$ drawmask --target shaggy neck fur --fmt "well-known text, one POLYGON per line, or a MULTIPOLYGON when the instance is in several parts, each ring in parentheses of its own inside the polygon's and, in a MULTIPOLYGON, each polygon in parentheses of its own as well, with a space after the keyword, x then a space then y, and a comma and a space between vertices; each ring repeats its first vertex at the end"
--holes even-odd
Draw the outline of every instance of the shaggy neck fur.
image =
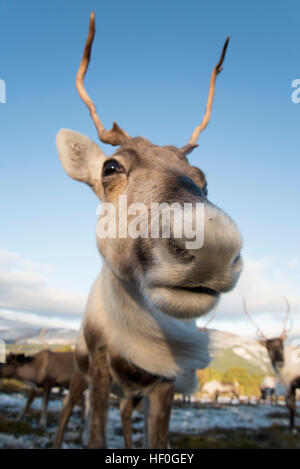
POLYGON ((187 389, 194 385, 194 370, 207 367, 210 361, 208 346, 208 334, 196 330, 195 321, 182 321, 169 317, 158 311, 153 310, 144 304, 143 300, 139 293, 116 277, 105 263, 103 269, 92 289, 88 305, 86 320, 95 327, 99 327, 104 333, 111 349, 118 353, 124 358, 150 373, 170 378, 174 378, 178 375, 176 388, 187 389), (101 300, 101 312, 99 315, 99 304, 101 300))
POLYGON ((300 348, 291 346, 285 346, 284 351, 284 364, 282 368, 274 367, 277 374, 282 385, 288 390, 291 382, 296 378, 300 376, 300 364, 299 360, 300 356, 300 348))

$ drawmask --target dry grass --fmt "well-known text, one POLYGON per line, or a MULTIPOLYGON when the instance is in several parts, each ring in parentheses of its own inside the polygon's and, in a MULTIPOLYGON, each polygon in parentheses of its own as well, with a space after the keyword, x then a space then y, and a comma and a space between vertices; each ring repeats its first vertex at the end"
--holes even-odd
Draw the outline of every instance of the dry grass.
POLYGON ((170 440, 172 448, 181 449, 268 449, 300 449, 300 433, 296 434, 292 434, 285 428, 275 425, 273 425, 266 429, 250 430, 244 428, 236 429, 222 429, 218 428, 208 431, 204 434, 198 435, 185 435, 173 434, 170 440))

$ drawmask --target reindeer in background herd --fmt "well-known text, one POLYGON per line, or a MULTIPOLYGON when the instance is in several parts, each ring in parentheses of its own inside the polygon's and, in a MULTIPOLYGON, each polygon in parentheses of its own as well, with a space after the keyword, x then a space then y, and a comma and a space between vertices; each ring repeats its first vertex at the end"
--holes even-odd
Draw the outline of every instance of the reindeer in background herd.
POLYGON ((39 390, 42 389, 43 395, 42 410, 39 424, 42 428, 46 428, 47 424, 47 410, 51 389, 54 387, 69 388, 74 369, 74 352, 55 352, 45 349, 32 356, 26 356, 22 353, 11 353, 7 356, 6 363, 0 365, 0 379, 4 378, 11 379, 16 379, 28 385, 29 387, 29 394, 24 408, 17 419, 22 419, 25 414, 29 409, 32 403, 39 393, 39 390))
MULTIPOLYGON (((206 111, 201 125, 196 127, 188 143, 180 148, 173 146, 158 146, 141 137, 132 138, 114 122, 112 130, 106 131, 96 111, 96 107, 85 90, 83 80, 88 67, 95 30, 94 14, 92 13, 87 41, 76 79, 77 91, 89 110, 101 141, 120 148, 108 159, 98 145, 85 136, 70 130, 60 130, 57 136, 57 148, 62 165, 69 176, 90 186, 100 200, 113 204, 118 214, 119 195, 127 196, 128 205, 137 202, 150 209, 151 203, 185 204, 204 203, 204 246, 191 250, 186 243, 191 239, 184 235, 180 238, 175 238, 176 226, 172 221, 168 238, 135 237, 97 238, 98 247, 103 259, 103 267, 90 293, 75 352, 78 368, 90 383, 91 395, 90 448, 106 448, 105 433, 109 394, 113 383, 121 395, 128 397, 145 396, 148 412, 146 416, 150 448, 167 448, 169 422, 174 392, 189 394, 196 388, 196 368, 205 368, 210 360, 207 334, 197 331, 194 319, 212 310, 222 293, 230 291, 236 284, 242 268, 240 252, 242 247, 241 235, 231 218, 207 199, 207 184, 204 172, 188 163, 187 156, 197 145, 198 137, 210 121, 216 78, 222 69, 229 38, 225 43, 220 60, 212 72, 206 111)), ((191 220, 195 222, 196 211, 191 211, 191 220)), ((127 212, 127 224, 133 217, 127 212)))
POLYGON ((295 420, 296 394, 296 390, 300 388, 300 358, 299 347, 295 347, 291 345, 285 346, 284 345, 288 333, 292 329, 287 329, 287 325, 290 311, 290 305, 287 299, 284 299, 286 303, 286 312, 283 326, 283 330, 279 337, 271 338, 267 338, 263 332, 251 317, 248 311, 245 298, 243 304, 245 313, 255 327, 261 342, 266 348, 274 370, 280 382, 286 390, 288 398, 287 401, 290 413, 290 429, 294 432, 295 420))
POLYGON ((215 403, 219 402, 218 401, 218 397, 223 394, 227 394, 231 395, 231 403, 235 397, 240 403, 239 392, 239 386, 238 382, 233 382, 235 383, 230 382, 226 383, 214 380, 204 383, 200 390, 203 395, 207 394, 211 398, 213 398, 215 403))

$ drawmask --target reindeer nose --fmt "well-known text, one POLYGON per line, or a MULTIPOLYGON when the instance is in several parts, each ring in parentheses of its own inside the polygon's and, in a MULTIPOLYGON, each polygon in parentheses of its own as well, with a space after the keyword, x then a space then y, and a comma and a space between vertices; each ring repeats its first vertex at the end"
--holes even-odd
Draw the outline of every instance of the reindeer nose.
POLYGON ((241 254, 238 254, 235 258, 232 264, 232 268, 234 272, 239 272, 241 270, 242 266, 242 261, 241 254))
MULTIPOLYGON (((201 205, 205 208, 202 214, 202 224, 198 224, 200 233, 196 234, 195 239, 196 241, 198 236, 198 244, 190 239, 185 231, 185 236, 180 240, 175 237, 176 226, 173 224, 172 235, 173 235, 169 242, 168 247, 170 252, 178 261, 183 263, 188 271, 189 279, 187 279, 192 286, 202 285, 222 293, 231 290, 236 283, 240 275, 242 268, 242 259, 241 254, 242 242, 242 238, 235 224, 231 218, 221 210, 207 201, 201 205)), ((196 217, 196 211, 194 210, 189 213, 196 227, 198 222, 193 219, 196 217)))
POLYGON ((201 271, 205 271, 206 281, 210 287, 221 292, 229 291, 236 283, 240 275, 242 268, 242 259, 241 254, 242 242, 242 238, 240 233, 232 219, 224 212, 212 204, 208 203, 205 206, 204 229, 204 243, 202 248, 196 253, 201 271))

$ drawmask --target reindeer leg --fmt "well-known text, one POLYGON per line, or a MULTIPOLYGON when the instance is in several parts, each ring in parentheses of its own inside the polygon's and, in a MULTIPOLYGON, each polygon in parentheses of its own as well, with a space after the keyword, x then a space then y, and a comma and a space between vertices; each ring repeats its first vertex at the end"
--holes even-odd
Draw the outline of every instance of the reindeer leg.
POLYGON ((88 447, 88 445, 90 437, 90 430, 91 412, 90 391, 90 387, 89 387, 84 397, 85 402, 85 406, 84 408, 85 412, 84 421, 84 429, 82 433, 82 442, 85 447, 88 447))
POLYGON ((295 413, 296 393, 296 387, 292 384, 289 391, 289 396, 288 405, 290 412, 290 431, 292 431, 293 432, 295 428, 295 413))
POLYGON ((106 447, 106 435, 105 435, 107 416, 109 403, 110 381, 109 373, 105 349, 100 349, 95 352, 91 366, 91 411, 90 438, 88 446, 90 449, 97 448, 102 449, 106 447))
POLYGON ((63 399, 63 403, 62 408, 59 419, 58 427, 55 439, 54 445, 54 449, 59 449, 62 443, 65 429, 67 425, 69 418, 74 407, 77 403, 79 399, 83 396, 83 393, 87 386, 87 384, 83 377, 81 377, 78 373, 74 373, 71 380, 69 392, 67 396, 63 399))
POLYGON ((174 392, 173 383, 165 381, 158 384, 149 394, 149 410, 148 427, 150 448, 155 449, 167 449, 168 445, 168 431, 174 392))
POLYGON ((131 419, 134 408, 135 409, 142 399, 142 397, 137 397, 130 398, 122 398, 120 401, 120 408, 122 424, 123 432, 125 447, 127 449, 132 449, 133 446, 132 441, 132 430, 131 419))
POLYGON ((29 392, 27 399, 27 401, 23 410, 21 411, 16 420, 19 421, 22 419, 30 407, 32 403, 37 395, 37 393, 35 389, 31 389, 29 392))
POLYGON ((47 410, 49 398, 50 397, 51 385, 49 384, 45 384, 43 391, 43 399, 41 417, 39 423, 40 427, 44 429, 48 428, 47 427, 47 410))
POLYGON ((143 447, 145 449, 149 449, 150 447, 149 442, 148 421, 149 423, 149 407, 150 409, 149 397, 147 394, 143 399, 142 405, 143 404, 144 424, 144 428, 143 447))
POLYGON ((271 405, 274 405, 274 392, 273 388, 270 392, 271 400, 271 405))

